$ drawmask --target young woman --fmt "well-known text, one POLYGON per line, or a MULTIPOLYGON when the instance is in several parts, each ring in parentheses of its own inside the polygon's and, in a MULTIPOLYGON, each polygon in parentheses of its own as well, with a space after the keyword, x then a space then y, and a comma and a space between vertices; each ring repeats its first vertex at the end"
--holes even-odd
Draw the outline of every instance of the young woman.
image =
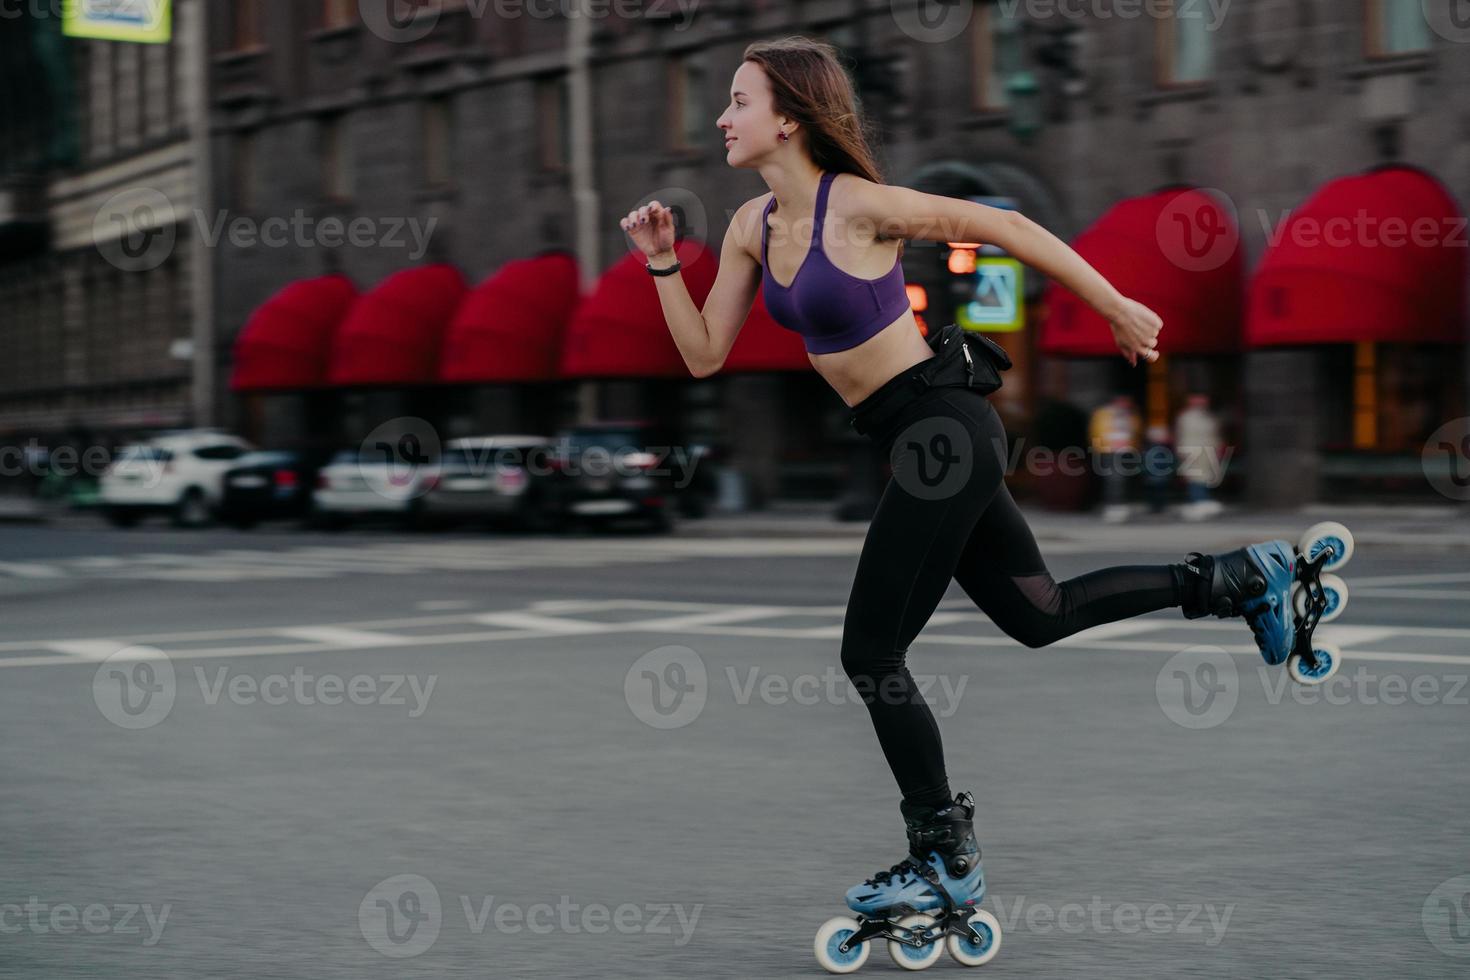
POLYGON ((1019 213, 882 183, 864 137, 850 82, 829 45, 800 38, 750 44, 732 81, 729 104, 719 119, 730 167, 755 170, 771 190, 738 208, 723 240, 718 276, 701 310, 678 274, 672 213, 656 201, 626 214, 620 226, 647 257, 672 337, 694 376, 705 377, 720 369, 762 283, 767 309, 780 324, 802 334, 812 365, 852 410, 852 422, 891 457, 894 471, 868 528, 847 606, 841 650, 843 667, 867 706, 882 750, 901 790, 911 857, 848 891, 849 906, 869 916, 897 907, 919 910, 944 906, 938 887, 961 905, 984 896, 970 794, 950 795, 938 726, 905 665, 905 654, 954 579, 996 625, 1029 648, 1042 647, 1086 628, 1180 605, 1188 617, 1231 613, 1259 575, 1245 549, 1215 558, 1192 554, 1183 564, 1113 566, 1055 582, 1003 479, 1008 454, 1005 431, 990 402, 955 370, 958 328, 950 325, 925 342, 906 299, 900 256, 903 238, 992 243, 1075 292, 1108 321, 1121 355, 1132 365, 1156 360, 1161 320, 1152 310, 1121 294, 1067 245, 1019 213))

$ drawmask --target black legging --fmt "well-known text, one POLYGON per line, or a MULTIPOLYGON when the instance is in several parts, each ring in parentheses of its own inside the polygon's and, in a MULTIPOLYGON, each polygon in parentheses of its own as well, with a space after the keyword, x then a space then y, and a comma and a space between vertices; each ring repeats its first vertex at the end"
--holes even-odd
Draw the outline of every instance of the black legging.
POLYGON ((985 396, 964 387, 939 387, 914 397, 895 421, 868 436, 892 459, 894 473, 884 490, 864 542, 847 606, 841 652, 843 667, 869 710, 882 750, 907 801, 936 806, 949 795, 939 728, 905 665, 905 653, 942 598, 952 577, 996 625, 1029 648, 1039 648, 1084 629, 1179 604, 1183 579, 1171 565, 1116 566, 1093 571, 1059 583, 1049 573, 1031 532, 1003 480, 1009 447, 1001 420, 985 396))

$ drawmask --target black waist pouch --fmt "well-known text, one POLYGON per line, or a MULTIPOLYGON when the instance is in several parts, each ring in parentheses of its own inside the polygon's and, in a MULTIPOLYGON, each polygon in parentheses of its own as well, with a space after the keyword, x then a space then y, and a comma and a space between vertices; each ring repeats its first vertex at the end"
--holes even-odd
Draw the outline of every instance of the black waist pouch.
POLYGON ((999 389, 1002 385, 1001 373, 1011 368, 1014 364, 1006 351, 981 333, 965 330, 954 324, 948 324, 929 339, 931 347, 943 357, 949 345, 959 342, 961 354, 965 360, 966 374, 965 386, 987 394, 999 389))

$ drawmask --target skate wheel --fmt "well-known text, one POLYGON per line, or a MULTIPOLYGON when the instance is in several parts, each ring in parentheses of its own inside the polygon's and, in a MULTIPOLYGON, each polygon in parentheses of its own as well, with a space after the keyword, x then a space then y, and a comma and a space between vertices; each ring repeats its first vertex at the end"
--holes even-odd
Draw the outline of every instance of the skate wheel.
POLYGON ((1348 563, 1354 551, 1354 541, 1353 536, 1346 526, 1338 522, 1327 521, 1311 526, 1300 538, 1298 550, 1305 558, 1313 558, 1326 546, 1331 545, 1336 553, 1323 567, 1323 571, 1338 571, 1348 563))
MULTIPOLYGON (((944 945, 937 940, 920 947, 911 947, 890 939, 888 946, 890 956, 895 964, 903 969, 920 970, 930 967, 939 959, 944 950, 944 945)), ((921 932, 933 926, 937 920, 927 913, 913 913, 899 919, 896 924, 899 928, 921 932)))
POLYGON ((828 972, 836 974, 852 973, 861 968, 870 954, 869 944, 865 941, 844 953, 838 948, 844 940, 857 932, 859 925, 853 918, 839 915, 829 920, 820 927, 815 937, 814 950, 818 962, 828 972))
POLYGON ((948 951, 956 961, 967 967, 983 966, 996 956, 1001 946, 1002 934, 998 918, 988 911, 982 909, 974 912, 967 921, 967 925, 979 938, 964 937, 951 933, 946 940, 948 951))
POLYGON ((1344 612, 1349 596, 1349 592, 1345 581, 1339 576, 1331 574, 1322 574, 1320 579, 1328 605, 1320 617, 1319 623, 1325 623, 1336 619, 1344 612))
POLYGON ((1292 679, 1305 686, 1315 686, 1323 683, 1336 673, 1341 661, 1341 652, 1336 645, 1319 641, 1312 644, 1313 655, 1317 662, 1315 666, 1309 668, 1302 657, 1294 652, 1287 658, 1287 670, 1292 679))
MULTIPOLYGON (((1331 622, 1340 616, 1344 610, 1348 601, 1349 591, 1345 581, 1339 576, 1324 572, 1319 578, 1327 604, 1318 622, 1323 623, 1331 622)), ((1308 590, 1298 581, 1292 585, 1292 608, 1298 623, 1306 618, 1308 590)))

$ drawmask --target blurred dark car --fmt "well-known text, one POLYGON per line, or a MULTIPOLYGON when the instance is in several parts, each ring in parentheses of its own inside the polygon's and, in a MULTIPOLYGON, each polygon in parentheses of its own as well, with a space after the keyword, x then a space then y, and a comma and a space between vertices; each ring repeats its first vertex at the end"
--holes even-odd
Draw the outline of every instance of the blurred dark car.
POLYGON ((580 424, 560 431, 555 445, 565 471, 558 488, 566 520, 594 525, 630 519, 660 532, 673 529, 676 512, 689 516, 704 516, 713 493, 713 477, 703 465, 709 450, 680 443, 669 428, 653 422, 636 420, 580 424))
POLYGON ((416 524, 433 526, 465 522, 483 522, 509 525, 527 531, 545 531, 559 523, 559 507, 556 485, 561 476, 553 464, 551 440, 543 435, 499 435, 453 439, 446 444, 434 476, 430 479, 414 513, 416 524))
POLYGON ((331 454, 327 451, 254 451, 241 456, 224 475, 218 514, 221 521, 238 528, 250 528, 263 520, 305 520, 310 515, 313 489, 319 472, 331 454))

